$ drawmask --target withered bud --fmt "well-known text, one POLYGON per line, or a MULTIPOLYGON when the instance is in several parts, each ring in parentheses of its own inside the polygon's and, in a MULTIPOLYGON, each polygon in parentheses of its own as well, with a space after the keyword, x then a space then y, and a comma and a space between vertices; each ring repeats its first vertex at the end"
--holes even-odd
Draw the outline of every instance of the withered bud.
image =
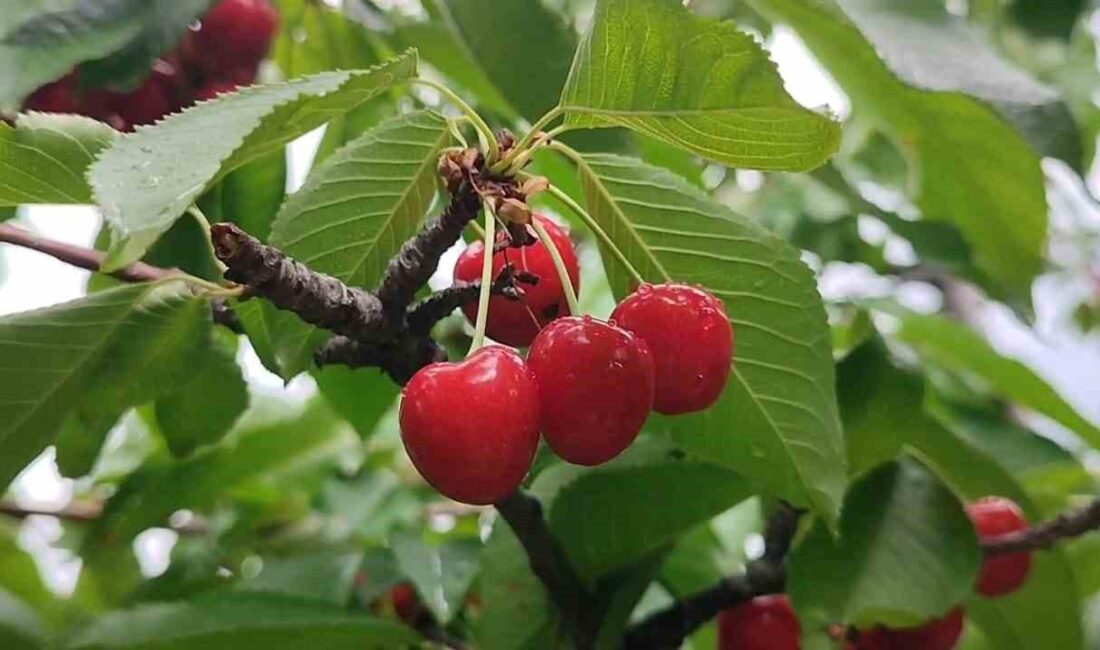
POLYGON ((461 150, 453 150, 445 152, 440 158, 438 165, 438 173, 449 192, 454 193, 461 187, 462 183, 477 173, 482 161, 480 152, 473 148, 469 148, 461 150))
POLYGON ((532 214, 531 208, 524 202, 518 199, 509 197, 499 200, 497 206, 497 212, 499 216, 508 222, 520 224, 526 224, 530 223, 532 214))
POLYGON ((502 153, 505 153, 511 150, 516 144, 516 139, 513 133, 507 129, 500 129, 497 134, 498 145, 502 153))
POLYGON ((540 192, 546 191, 549 187, 549 182, 547 178, 542 176, 533 176, 524 181, 520 189, 524 196, 529 197, 540 192))

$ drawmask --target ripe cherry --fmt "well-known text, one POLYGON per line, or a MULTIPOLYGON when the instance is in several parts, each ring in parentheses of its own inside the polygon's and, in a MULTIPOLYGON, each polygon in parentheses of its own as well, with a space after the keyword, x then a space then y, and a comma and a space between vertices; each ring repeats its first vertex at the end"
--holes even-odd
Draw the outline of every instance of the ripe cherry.
POLYGON ((463 361, 435 363, 418 371, 404 389, 399 414, 401 436, 410 458, 423 477, 442 494, 454 500, 471 504, 484 505, 496 502, 520 484, 530 467, 539 440, 539 419, 538 388, 533 374, 516 352, 501 346, 490 346, 479 349, 463 361))
MULTIPOLYGON (((993 597, 1001 596, 1013 592, 1025 582, 1030 569, 1031 555, 1027 552, 1020 552, 991 556, 984 559, 977 582, 977 590, 982 596, 993 597)), ((985 539, 1026 529, 1028 525, 1023 513, 1015 502, 1001 497, 986 497, 967 506, 966 510, 980 539, 985 539)))
POLYGON ((616 307, 610 319, 618 325, 638 335, 648 344, 656 365, 656 387, 654 409, 662 414, 680 414, 703 410, 717 401, 727 381, 732 363, 733 333, 722 302, 702 289, 680 284, 643 285, 616 307))
POLYGON ((24 102, 24 109, 30 111, 37 111, 51 113, 81 113, 80 97, 77 91, 75 75, 70 74, 61 79, 47 84, 34 91, 24 102))
POLYGON ((173 111, 176 107, 174 96, 174 85, 178 83, 174 69, 164 62, 158 61, 154 70, 139 87, 129 93, 113 95, 109 101, 111 108, 130 125, 143 125, 152 124, 173 111))
POLYGON ((654 388, 654 364, 646 344, 638 337, 613 325, 588 318, 568 317, 553 321, 539 333, 529 350, 528 363, 538 382, 542 432, 551 449, 566 461, 581 465, 597 465, 612 459, 628 447, 640 431, 652 407, 654 388))
MULTIPOLYGON (((486 331, 488 336, 494 340, 516 347, 529 346, 541 328, 554 319, 568 314, 568 306, 560 280, 555 270, 551 256, 542 241, 528 246, 503 250, 493 255, 493 278, 497 276, 507 263, 511 263, 517 271, 526 271, 538 277, 538 283, 534 285, 522 284, 524 295, 520 300, 511 300, 502 296, 491 297, 486 331)), ((560 253, 575 291, 579 289, 579 268, 575 250, 566 231, 544 215, 533 215, 547 231, 560 253)), ((480 280, 484 255, 483 242, 475 242, 466 248, 455 263, 454 276, 455 281, 471 282, 480 280)), ((463 312, 472 323, 476 320, 478 304, 474 301, 463 306, 463 312)))
POLYGON ((414 625, 419 617, 421 610, 421 605, 418 597, 413 587, 408 583, 399 583, 390 589, 388 596, 398 617, 407 624, 414 625))
POLYGON ((231 82, 211 82, 197 90, 194 97, 198 101, 204 101, 213 99, 220 95, 235 92, 239 86, 231 82))
POLYGON ((718 618, 718 650, 799 650, 800 625, 786 595, 775 595, 759 596, 747 602, 721 612, 718 618))
POLYGON ((181 52, 189 63, 194 65, 211 78, 226 78, 226 71, 254 68, 265 56, 278 27, 278 14, 267 0, 222 0, 203 16, 199 28, 186 34, 181 45, 181 52))
POLYGON ((859 633, 852 650, 950 650, 954 648, 962 633, 963 627, 963 609, 957 606, 945 616, 928 622, 920 627, 891 629, 879 626, 859 633))

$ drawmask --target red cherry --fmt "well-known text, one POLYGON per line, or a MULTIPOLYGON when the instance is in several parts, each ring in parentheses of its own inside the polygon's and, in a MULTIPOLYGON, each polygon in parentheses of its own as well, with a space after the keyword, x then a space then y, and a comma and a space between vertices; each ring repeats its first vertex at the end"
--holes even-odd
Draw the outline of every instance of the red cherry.
POLYGON ((167 63, 163 63, 162 69, 151 74, 137 89, 125 94, 115 94, 110 101, 117 113, 130 125, 145 125, 154 123, 174 110, 175 104, 173 97, 174 70, 167 69, 167 63))
MULTIPOLYGON (((494 340, 516 347, 529 346, 541 328, 554 319, 569 313, 563 288, 548 251, 541 241, 529 246, 507 249, 493 255, 493 275, 495 279, 508 261, 519 271, 526 271, 539 277, 536 285, 520 284, 525 294, 521 300, 511 300, 502 296, 491 297, 486 334, 494 340)), ((534 218, 544 227, 560 253, 575 290, 579 290, 579 269, 576 252, 565 230, 543 215, 535 214, 534 218)), ((455 281, 471 282, 480 280, 484 255, 483 242, 475 242, 466 248, 455 263, 454 276, 455 281)), ((463 306, 464 313, 471 323, 477 319, 477 304, 475 300, 463 306)))
POLYGON ((628 332, 613 325, 588 318, 568 317, 553 321, 539 333, 529 350, 528 363, 538 382, 542 432, 552 450, 566 461, 581 465, 597 465, 612 459, 628 447, 638 434, 652 408, 654 388, 654 363, 645 342, 628 332))
MULTIPOLYGON (((1005 595, 1016 590, 1025 582, 1030 569, 1031 555, 1027 552, 994 555, 984 559, 977 582, 977 590, 982 596, 993 597, 1005 595)), ((978 535, 982 540, 1026 529, 1028 525, 1024 514, 1015 502, 1001 497, 986 497, 965 507, 978 535)))
POLYGON ((420 613, 420 603, 415 591, 411 585, 407 583, 400 583, 391 588, 389 594, 389 598, 393 605, 394 611, 400 619, 408 624, 414 625, 420 613))
POLYGON ((422 476, 442 494, 457 501, 479 505, 491 504, 499 500, 520 484, 530 467, 539 439, 538 388, 532 373, 515 351, 501 346, 488 346, 477 351, 460 363, 434 363, 417 372, 404 389, 399 414, 400 430, 406 450, 422 476))
POLYGON ((69 74, 63 78, 40 87, 24 101, 24 110, 52 113, 80 113, 81 109, 79 96, 77 92, 75 74, 69 74))
POLYGON ((254 68, 265 56, 278 27, 278 12, 265 0, 223 0, 202 17, 199 29, 187 31, 181 44, 181 52, 186 60, 212 78, 223 78, 225 71, 243 68, 254 68))
POLYGON ((718 619, 718 650, 799 650, 800 625, 786 595, 768 595, 758 597, 720 613, 718 619))
POLYGON ((239 88, 236 84, 229 82, 212 82, 197 90, 194 97, 198 101, 204 101, 213 99, 220 95, 234 92, 239 88))
POLYGON ((879 627, 860 632, 854 644, 854 650, 950 650, 954 648, 962 633, 963 627, 963 611, 961 607, 956 607, 945 616, 931 621, 919 627, 894 629, 879 627))
POLYGON ((704 290, 680 284, 662 284, 653 286, 643 285, 619 304, 611 315, 612 322, 636 334, 646 341, 654 357, 657 379, 654 410, 664 414, 679 414, 703 410, 716 402, 723 390, 730 372, 733 350, 733 332, 722 302, 704 290))

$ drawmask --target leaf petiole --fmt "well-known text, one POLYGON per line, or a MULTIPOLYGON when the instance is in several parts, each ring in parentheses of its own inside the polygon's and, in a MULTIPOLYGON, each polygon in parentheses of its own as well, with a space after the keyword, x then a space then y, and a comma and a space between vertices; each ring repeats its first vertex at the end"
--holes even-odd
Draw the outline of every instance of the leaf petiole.
POLYGON ((578 317, 581 313, 578 299, 572 282, 556 244, 544 227, 537 218, 533 218, 530 222, 538 237, 549 253, 563 289, 571 315, 578 317))
POLYGON ((487 157, 489 161, 496 161, 500 155, 498 142, 490 127, 473 108, 454 92, 445 86, 429 79, 415 78, 408 81, 412 84, 418 84, 432 89, 438 92, 452 104, 459 109, 475 128, 484 142, 487 149, 487 157))

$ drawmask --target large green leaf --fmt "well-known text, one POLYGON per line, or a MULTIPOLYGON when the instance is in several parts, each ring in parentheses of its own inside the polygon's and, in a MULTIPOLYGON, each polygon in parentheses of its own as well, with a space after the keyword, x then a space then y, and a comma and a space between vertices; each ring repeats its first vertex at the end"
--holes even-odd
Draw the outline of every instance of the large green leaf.
POLYGON ((245 591, 275 593, 326 602, 336 606, 346 606, 355 584, 357 574, 363 562, 363 554, 358 552, 339 552, 332 549, 317 553, 298 554, 286 557, 264 557, 262 571, 253 578, 245 581, 241 586, 245 591))
POLYGON ((286 152, 281 148, 231 172, 200 201, 200 205, 210 222, 227 221, 235 223, 248 233, 265 243, 270 235, 272 224, 286 196, 287 165, 286 152))
POLYGON ((4 361, 0 376, 0 485, 7 485, 23 466, 49 445, 63 420, 80 402, 94 395, 106 401, 131 396, 153 388, 159 380, 172 381, 178 374, 178 343, 188 340, 189 332, 201 331, 202 314, 209 323, 209 312, 200 301, 187 298, 189 292, 181 282, 150 285, 135 285, 102 292, 80 300, 0 319, 0 356, 4 361), (163 360, 166 366, 156 367, 163 360))
MULTIPOLYGON (((1034 555, 1031 571, 1022 588, 1008 596, 990 600, 974 597, 967 605, 968 615, 977 621, 991 641, 990 648, 1020 650, 1035 648, 1063 648, 1077 650, 1083 647, 1082 606, 1073 572, 1062 551, 1056 548, 1034 555)), ((911 441, 909 448, 966 500, 975 500, 990 495, 1004 496, 1017 502, 1033 522, 1039 518, 1039 513, 1018 483, 999 463, 996 457, 988 455, 971 444, 968 440, 933 422, 920 438, 911 441)))
POLYGON ((879 623, 900 627, 917 625, 934 616, 941 615, 971 594, 981 559, 975 533, 958 499, 933 475, 915 462, 885 464, 854 485, 845 502, 838 540, 819 526, 793 551, 789 562, 788 589, 804 630, 818 633, 830 624, 840 622, 866 627, 879 623))
POLYGON ((350 70, 367 68, 380 62, 371 43, 370 34, 365 26, 346 17, 340 11, 325 4, 306 0, 276 0, 275 4, 280 14, 279 32, 273 47, 273 58, 288 79, 333 70, 350 70))
POLYGON ((416 52, 411 52, 367 70, 322 73, 281 84, 255 86, 200 104, 118 140, 100 156, 89 172, 94 194, 116 236, 104 266, 106 270, 117 269, 141 258, 150 245, 211 185, 232 170, 282 147, 286 143, 371 99, 395 83, 411 78, 416 72, 416 52))
MULTIPOLYGON (((579 162, 588 209, 628 262, 648 281, 700 284, 723 301, 735 332, 736 346, 733 371, 723 396, 716 405, 697 415, 651 419, 649 427, 670 431, 683 449, 729 467, 773 493, 813 509, 831 522, 837 517, 846 481, 844 447, 837 412, 829 330, 813 276, 801 262, 797 251, 774 235, 728 210, 679 177, 628 158, 592 154, 579 162)), ((629 291, 630 279, 620 259, 603 247, 603 258, 613 290, 620 299, 629 291)))
POLYGON ((400 389, 389 377, 377 369, 353 369, 341 366, 333 365, 314 370, 312 374, 321 393, 333 408, 337 412, 349 422, 364 439, 373 434, 384 415, 395 405, 400 389))
MULTIPOLYGON (((287 201, 274 223, 271 243, 299 261, 356 287, 370 287, 380 279, 390 257, 397 252, 404 240, 414 234, 436 196, 436 168, 440 151, 452 140, 445 118, 433 112, 422 111, 390 119, 352 142, 315 169, 301 190, 287 201)), ((271 341, 284 377, 289 378, 309 366, 312 349, 326 334, 298 320, 296 315, 271 311, 267 314, 271 341)))
MULTIPOLYGON (((433 0, 434 8, 454 39, 456 48, 481 71, 492 85, 518 113, 532 121, 554 107, 569 70, 569 63, 574 51, 576 36, 560 15, 550 9, 540 0, 513 0, 504 3, 491 0, 433 0), (537 65, 538 74, 532 74, 532 65, 537 65)), ((479 85, 473 86, 472 91, 483 90, 479 85)))
POLYGON ((22 204, 77 204, 92 203, 91 191, 85 178, 85 172, 101 149, 110 144, 118 135, 115 130, 100 122, 88 118, 70 115, 52 115, 33 113, 19 115, 14 127, 0 121, 0 198, 0 206, 12 206, 22 204))
POLYGON ((400 568, 411 580, 422 600, 440 623, 446 624, 461 611, 466 592, 479 569, 478 556, 481 550, 481 544, 473 540, 457 540, 436 544, 427 543, 419 534, 404 532, 390 537, 390 546, 400 568))
POLYGON ((358 439, 349 429, 322 401, 314 400, 305 409, 271 418, 243 419, 232 432, 216 445, 204 448, 186 460, 163 466, 149 467, 131 477, 109 503, 107 515, 98 525, 105 537, 129 539, 149 527, 162 524, 170 514, 182 508, 207 509, 220 498, 242 490, 251 485, 275 485, 302 466, 321 463, 326 464, 355 448, 358 439))
POLYGON ((763 169, 804 170, 820 166, 836 151, 839 143, 840 127, 830 119, 801 107, 784 91, 783 82, 764 50, 748 35, 737 30, 733 24, 696 16, 676 0, 599 0, 591 27, 579 46, 560 100, 568 125, 580 127, 626 126, 727 165, 763 169))
POLYGON ((963 325, 943 317, 891 311, 900 317, 901 328, 896 334, 899 339, 912 346, 926 359, 941 367, 975 378, 995 394, 1041 413, 1071 430, 1092 446, 1100 448, 1100 427, 1083 417, 1048 384, 1033 371, 1021 362, 1000 355, 982 336, 963 325))
POLYGON ((978 266, 1016 296, 1025 296, 1031 279, 1039 269, 1047 222, 1043 177, 1035 151, 993 108, 962 93, 982 89, 981 99, 998 98, 1026 105, 1037 98, 1050 102, 1049 91, 1036 91, 1036 84, 987 53, 977 54, 969 36, 960 37, 938 0, 887 3, 882 0, 843 0, 840 7, 831 0, 750 0, 750 4, 774 19, 792 26, 848 94, 855 106, 893 139, 910 159, 917 201, 925 218, 952 220, 971 246, 978 266))
POLYGON ((236 593, 174 603, 143 605, 131 610, 107 614, 79 633, 67 647, 80 650, 111 649, 185 650, 200 647, 212 650, 238 650, 243 647, 272 648, 310 647, 319 650, 361 650, 365 648, 389 649, 416 645, 418 636, 400 623, 370 617, 311 601, 270 595, 236 593))
POLYGON ((752 494, 747 481, 725 467, 706 461, 686 458, 672 448, 634 448, 622 457, 602 467, 582 470, 567 467, 568 478, 553 475, 561 472, 543 472, 533 489, 537 492, 551 480, 558 484, 547 515, 551 528, 566 550, 581 575, 594 579, 634 562, 669 543, 698 524, 730 508, 752 494), (637 498, 644 492, 646 499, 637 498))
POLYGON ((47 634, 44 625, 34 610, 6 590, 0 587, 0 646, 8 650, 35 650, 45 647, 47 634))

